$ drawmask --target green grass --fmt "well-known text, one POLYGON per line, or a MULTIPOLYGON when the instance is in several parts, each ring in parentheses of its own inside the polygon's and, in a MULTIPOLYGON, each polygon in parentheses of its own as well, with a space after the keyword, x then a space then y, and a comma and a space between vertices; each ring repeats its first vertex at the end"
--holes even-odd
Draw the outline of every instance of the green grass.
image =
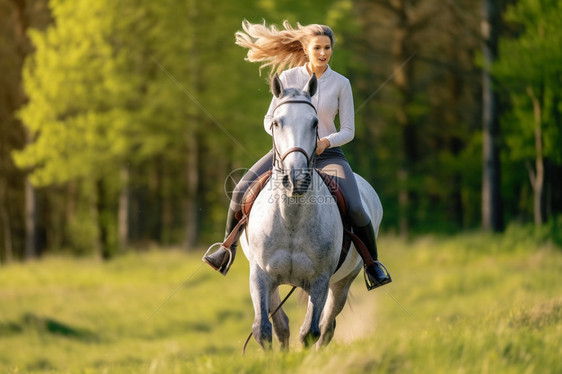
POLYGON ((407 242, 393 237, 384 237, 379 240, 383 260, 392 272, 394 282, 385 288, 367 293, 361 278, 354 283, 349 303, 339 319, 335 339, 330 346, 320 351, 302 349, 298 341, 298 331, 305 312, 305 305, 296 295, 288 301, 286 309, 292 323, 291 353, 281 353, 276 343, 273 352, 263 353, 252 339, 244 357, 241 349, 253 321, 253 311, 248 289, 247 261, 241 255, 226 278, 216 274, 200 262, 200 256, 169 250, 129 253, 107 263, 93 259, 47 258, 36 262, 0 267, 0 373, 444 373, 561 373, 562 367, 562 251, 548 243, 538 244, 525 236, 512 233, 503 236, 468 234, 448 238, 426 237, 407 242), (178 292, 163 305, 163 301, 177 288, 178 292), (194 272, 192 278, 179 287, 194 272))

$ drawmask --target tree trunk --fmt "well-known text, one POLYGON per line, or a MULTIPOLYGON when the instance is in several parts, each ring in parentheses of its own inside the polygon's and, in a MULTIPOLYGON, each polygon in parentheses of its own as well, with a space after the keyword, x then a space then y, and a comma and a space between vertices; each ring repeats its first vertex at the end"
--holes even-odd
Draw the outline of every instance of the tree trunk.
MULTIPOLYGON (((24 255, 25 259, 33 258, 38 256, 38 252, 36 234, 36 193, 34 188, 29 180, 29 176, 26 176, 25 183, 25 239, 26 237, 24 255)), ((30 48, 30 42, 26 35, 29 23, 26 14, 26 2, 23 0, 11 0, 14 6, 16 11, 14 15, 15 34, 20 41, 18 51, 23 66, 23 62, 30 48)), ((23 85, 20 85, 20 105, 22 105, 28 100, 24 92, 23 85)), ((24 128, 26 145, 30 144, 32 140, 31 134, 24 128)))
POLYGON ((25 230, 26 234, 25 249, 25 260, 36 258, 38 254, 36 236, 36 195, 35 190, 28 177, 25 179, 25 230))
POLYGON ((107 202, 106 204, 107 197, 106 188, 102 179, 97 182, 97 218, 98 222, 99 242, 99 246, 102 258, 106 260, 111 258, 113 253, 112 252, 110 242, 110 236, 108 228, 108 219, 107 202))
MULTIPOLYGON (((448 103, 446 104, 449 109, 442 114, 446 124, 451 128, 457 128, 462 121, 459 114, 462 109, 461 97, 463 89, 463 81, 458 71, 454 68, 449 68, 446 77, 446 84, 448 95, 448 103)), ((452 176, 450 182, 453 187, 451 194, 448 198, 451 202, 451 212, 449 218, 455 220, 459 227, 465 226, 464 217, 464 207, 462 195, 462 172, 456 171, 452 176)), ((457 36, 459 32, 453 32, 449 37, 445 45, 445 52, 448 61, 455 62, 460 61, 457 36)), ((448 149, 456 158, 463 149, 462 141, 456 136, 448 139, 448 149)), ((455 20, 455 6, 448 1, 446 7, 452 21, 455 20)), ((456 30, 456 25, 453 23, 449 24, 450 30, 456 30)))
MULTIPOLYGON (((186 223, 185 244, 189 248, 196 244, 197 240, 198 222, 198 212, 197 195, 199 183, 199 164, 198 155, 199 149, 197 139, 197 133, 198 123, 200 116, 195 114, 190 117, 189 128, 187 134, 186 144, 187 148, 185 164, 185 173, 187 189, 185 201, 186 223)), ((196 43, 197 38, 193 37, 190 40, 190 71, 191 91, 197 93, 199 86, 199 63, 198 46, 196 43)), ((193 28, 197 27, 198 10, 196 1, 192 0, 190 6, 189 20, 193 28)))
POLYGON ((13 258, 13 250, 11 236, 11 231, 10 218, 6 208, 6 183, 4 179, 0 179, 0 218, 2 221, 2 227, 4 246, 4 262, 8 263, 12 262, 13 258))
POLYGON ((150 221, 150 239, 160 243, 162 238, 162 220, 160 219, 162 215, 162 199, 163 179, 161 166, 163 163, 163 156, 159 155, 153 160, 150 171, 149 178, 150 199, 152 204, 150 215, 158 218, 153 221, 150 221))
POLYGON ((197 193, 199 180, 198 165, 198 148, 196 136, 192 130, 187 141, 188 143, 186 158, 186 173, 187 191, 185 201, 186 223, 186 232, 185 236, 186 246, 189 248, 196 244, 197 240, 198 220, 198 216, 197 193))
POLYGON ((167 160, 163 158, 161 161, 159 169, 160 171, 160 190, 159 188, 160 214, 159 219, 161 224, 159 229, 161 230, 159 239, 161 244, 165 245, 169 245, 172 239, 173 225, 173 213, 172 190, 171 186, 173 178, 174 172, 170 170, 170 165, 167 160))
POLYGON ((120 173, 121 181, 121 187, 119 196, 118 217, 118 237, 119 249, 122 250, 126 249, 128 245, 129 229, 129 201, 130 197, 129 190, 129 168, 124 165, 121 169, 120 173))
POLYGON ((408 113, 408 108, 412 101, 411 86, 411 80, 412 68, 410 63, 404 63, 411 58, 408 48, 408 43, 411 36, 409 27, 409 23, 405 0, 398 0, 393 2, 393 7, 398 19, 397 27, 395 31, 392 49, 394 77, 394 83, 398 91, 400 100, 396 110, 396 119, 401 132, 401 141, 399 161, 399 166, 397 172, 397 178, 399 182, 398 203, 399 201, 399 225, 401 236, 407 236, 410 229, 410 221, 412 197, 410 186, 410 169, 412 160, 415 160, 416 151, 415 130, 408 113))
POLYGON ((498 33, 500 18, 500 11, 498 2, 493 0, 482 0, 482 9, 481 28, 484 63, 482 79, 482 92, 483 100, 482 104, 483 118, 483 164, 482 187, 482 223, 483 229, 498 232, 503 230, 503 217, 501 195, 501 170, 499 156, 499 120, 497 95, 494 90, 490 69, 497 57, 498 33))
POLYGON ((65 221, 70 222, 75 218, 76 212, 77 196, 77 192, 78 186, 76 181, 72 181, 67 184, 66 193, 66 198, 65 221))
POLYGON ((542 105, 541 100, 542 94, 538 98, 534 93, 532 88, 528 87, 527 92, 531 99, 533 104, 534 122, 535 158, 535 172, 528 163, 527 166, 530 180, 533 190, 533 196, 534 222, 536 226, 542 225, 545 221, 545 216, 543 206, 543 201, 544 179, 545 173, 543 153, 542 130, 542 105))

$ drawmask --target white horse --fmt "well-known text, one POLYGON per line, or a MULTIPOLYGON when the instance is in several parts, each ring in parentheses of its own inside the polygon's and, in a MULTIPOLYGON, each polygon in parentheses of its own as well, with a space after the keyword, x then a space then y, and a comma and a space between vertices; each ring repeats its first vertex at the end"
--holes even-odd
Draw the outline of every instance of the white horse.
MULTIPOLYGON (((342 266, 336 271, 342 246, 343 226, 336 202, 320 176, 312 167, 317 141, 317 115, 311 100, 317 89, 317 81, 314 74, 303 90, 284 88, 277 75, 272 81, 271 88, 279 103, 274 112, 272 131, 276 163, 271 178, 257 198, 250 213, 249 220, 240 241, 250 265, 250 290, 255 312, 255 318, 252 329, 255 339, 265 349, 270 349, 272 344, 272 324, 269 320, 269 313, 277 308, 280 303, 278 288, 282 283, 302 288, 309 296, 306 317, 300 331, 300 340, 306 347, 316 343, 318 347, 329 343, 334 335, 336 317, 344 307, 350 286, 362 268, 363 261, 353 247, 342 266)), ((382 217, 382 207, 379 197, 369 183, 355 174, 363 203, 377 234, 382 217)), ((288 318, 280 308, 272 317, 274 331, 283 349, 288 349, 290 332, 288 318)))

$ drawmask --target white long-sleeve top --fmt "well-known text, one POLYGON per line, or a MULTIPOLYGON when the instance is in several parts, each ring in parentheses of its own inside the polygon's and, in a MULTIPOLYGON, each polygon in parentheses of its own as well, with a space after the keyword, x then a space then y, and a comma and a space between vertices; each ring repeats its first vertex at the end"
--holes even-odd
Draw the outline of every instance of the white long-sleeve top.
MULTIPOLYGON (((328 138, 331 148, 341 146, 349 142, 353 139, 355 130, 354 121, 354 110, 351 86, 349 80, 342 75, 334 71, 328 66, 327 69, 318 80, 318 88, 316 93, 312 98, 312 102, 316 109, 319 122, 318 127, 319 138, 328 138), (337 131, 334 120, 337 114, 339 114, 340 127, 337 131)), ((280 76, 281 81, 285 88, 294 88, 303 89, 311 76, 308 72, 306 66, 304 65, 284 71, 280 76)), ((277 98, 274 96, 264 119, 264 128, 271 136, 271 122, 273 118, 273 111, 277 104, 277 98)))

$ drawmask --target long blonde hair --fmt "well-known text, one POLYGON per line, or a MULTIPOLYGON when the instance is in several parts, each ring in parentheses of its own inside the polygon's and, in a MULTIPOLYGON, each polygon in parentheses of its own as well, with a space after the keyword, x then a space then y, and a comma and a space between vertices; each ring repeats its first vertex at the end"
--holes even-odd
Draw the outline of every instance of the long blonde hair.
POLYGON ((261 24, 253 24, 245 20, 242 23, 243 31, 236 32, 236 44, 240 46, 248 49, 246 60, 252 62, 261 62, 259 70, 261 76, 261 71, 265 68, 271 67, 270 76, 274 75, 275 72, 280 73, 286 68, 290 68, 303 65, 307 60, 305 49, 309 39, 314 36, 322 35, 329 36, 333 48, 334 40, 333 33, 329 26, 316 24, 304 25, 297 23, 297 28, 293 28, 286 19, 283 23, 283 30, 279 30, 275 25, 267 26, 265 21, 261 24))

